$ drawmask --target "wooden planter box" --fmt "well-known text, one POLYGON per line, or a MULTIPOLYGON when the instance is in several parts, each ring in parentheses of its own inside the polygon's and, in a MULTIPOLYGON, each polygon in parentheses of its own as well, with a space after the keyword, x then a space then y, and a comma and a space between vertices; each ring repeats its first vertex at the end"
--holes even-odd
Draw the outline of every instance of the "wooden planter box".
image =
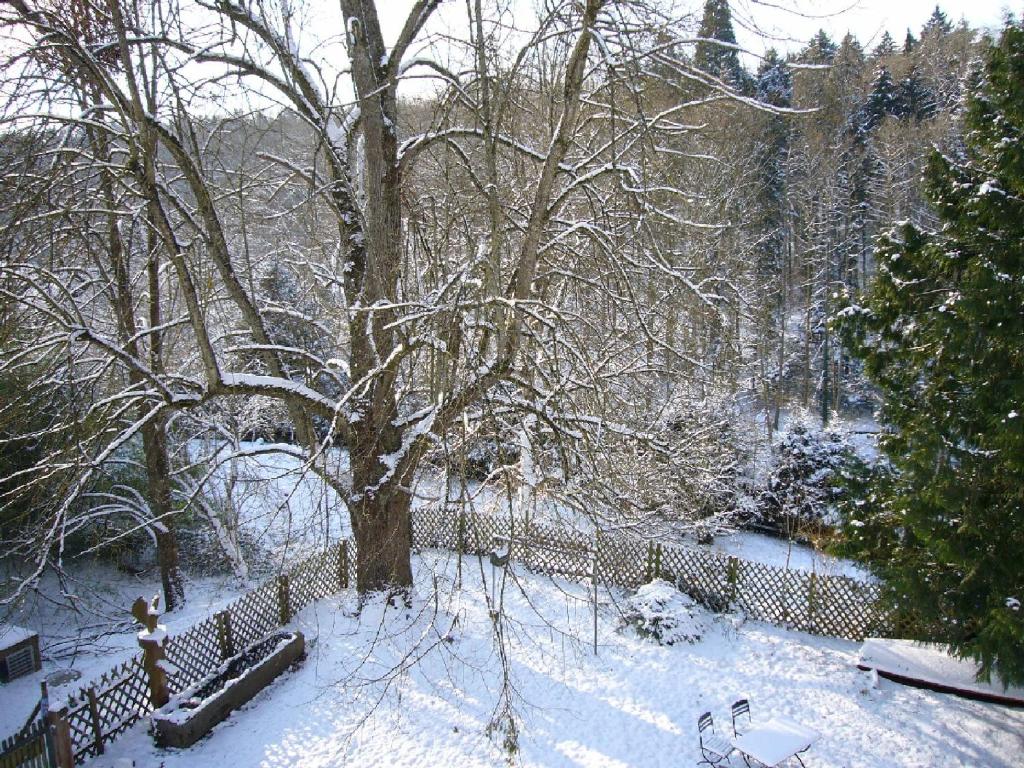
POLYGON ((156 744, 162 747, 187 747, 199 740, 233 711, 246 703, 290 666, 304 655, 304 637, 300 631, 275 633, 253 644, 224 662, 216 671, 178 695, 151 716, 156 744))

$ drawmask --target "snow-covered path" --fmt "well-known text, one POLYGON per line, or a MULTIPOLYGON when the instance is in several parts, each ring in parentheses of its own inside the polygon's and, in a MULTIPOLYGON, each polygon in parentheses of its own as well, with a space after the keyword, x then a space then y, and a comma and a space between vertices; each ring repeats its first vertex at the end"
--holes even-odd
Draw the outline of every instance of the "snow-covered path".
MULTIPOLYGON (((887 768, 891 766, 1017 766, 1024 749, 1024 711, 898 686, 856 669, 857 643, 819 638, 752 622, 738 626, 722 620, 696 645, 661 647, 618 630, 614 605, 605 594, 598 625, 599 655, 591 652, 592 612, 583 588, 516 570, 522 590, 510 582, 504 594, 510 641, 512 704, 519 735, 517 763, 526 766, 693 766, 698 759, 696 718, 711 709, 720 728, 729 731, 729 704, 738 697, 750 698, 754 723, 780 713, 818 729, 823 735, 806 756, 811 768, 887 768)), ((307 608, 294 622, 310 638, 307 660, 193 748, 182 752, 157 750, 139 725, 90 766, 111 766, 118 757, 134 757, 137 767, 248 766, 498 766, 506 762, 497 739, 484 734, 501 699, 500 666, 480 579, 491 571, 469 558, 463 561, 463 590, 452 590, 456 567, 448 556, 429 556, 418 562, 418 599, 410 611, 371 604, 356 618, 350 596, 328 599, 307 608), (430 596, 435 577, 440 588, 437 606, 430 596)))

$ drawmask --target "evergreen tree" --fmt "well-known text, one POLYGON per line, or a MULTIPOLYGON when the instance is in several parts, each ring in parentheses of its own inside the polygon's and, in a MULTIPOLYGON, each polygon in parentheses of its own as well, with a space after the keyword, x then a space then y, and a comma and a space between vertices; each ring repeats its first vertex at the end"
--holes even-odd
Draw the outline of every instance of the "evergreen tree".
POLYGON ((907 55, 911 54, 917 46, 918 42, 908 27, 903 47, 903 53, 907 55))
POLYGON ((890 56, 896 54, 896 46, 892 37, 888 31, 885 31, 873 52, 874 58, 880 58, 890 56))
POLYGON ((774 49, 769 49, 758 68, 756 84, 756 95, 759 101, 778 107, 789 107, 791 104, 793 88, 790 70, 785 61, 780 58, 774 49))
POLYGON ((823 29, 820 29, 811 40, 806 48, 801 52, 800 58, 802 62, 814 64, 831 64, 835 58, 838 48, 836 44, 823 29))
POLYGON ((848 120, 848 116, 859 107, 862 100, 862 87, 866 64, 863 48, 855 36, 848 33, 842 40, 833 59, 831 68, 828 73, 828 82, 820 97, 823 109, 829 114, 830 122, 836 126, 842 126, 848 120))
POLYGON ((939 36, 947 34, 952 31, 952 26, 945 14, 937 4, 934 10, 922 30, 921 39, 931 36, 939 36))
POLYGON ((908 118, 918 121, 930 118, 936 113, 937 107, 934 93, 921 76, 916 66, 912 66, 906 77, 899 85, 895 96, 896 102, 894 113, 897 117, 908 118))
POLYGON ((926 169, 926 192, 943 226, 928 232, 906 223, 879 242, 877 279, 860 306, 849 306, 839 314, 839 328, 883 395, 881 415, 888 431, 882 443, 889 465, 887 482, 876 487, 872 517, 850 520, 863 551, 874 553, 874 567, 889 586, 895 605, 916 611, 936 638, 949 642, 956 653, 979 660, 981 678, 997 677, 1007 684, 1024 682, 1024 423, 1024 141, 1024 27, 1010 24, 989 52, 981 85, 966 102, 965 147, 955 158, 934 152, 926 169))
POLYGON ((749 92, 751 85, 751 78, 741 65, 736 47, 737 42, 732 23, 728 0, 706 0, 695 53, 694 64, 701 70, 718 78, 743 92, 749 92))
MULTIPOLYGON (((769 293, 774 293, 773 303, 781 298, 775 289, 782 269, 786 222, 785 197, 785 163, 789 148, 790 134, 789 120, 783 115, 771 114, 767 118, 762 140, 755 150, 754 159, 758 172, 758 253, 758 275, 761 286, 769 293)), ((793 88, 789 69, 773 49, 768 51, 758 70, 756 85, 756 95, 759 100, 772 106, 784 108, 791 106, 793 88)))
POLYGON ((868 132, 877 127, 887 115, 897 115, 899 103, 897 97, 897 90, 889 69, 883 65, 878 68, 867 99, 863 107, 862 116, 859 127, 868 132))

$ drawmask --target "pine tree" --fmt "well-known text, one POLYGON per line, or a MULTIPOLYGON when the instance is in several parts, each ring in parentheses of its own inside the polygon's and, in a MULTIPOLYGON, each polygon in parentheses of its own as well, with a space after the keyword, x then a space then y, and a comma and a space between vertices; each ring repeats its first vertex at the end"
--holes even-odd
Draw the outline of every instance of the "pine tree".
MULTIPOLYGON (((786 223, 785 196, 785 163, 790 141, 790 123, 784 115, 773 114, 767 117, 763 136, 754 153, 754 162, 757 169, 758 191, 758 210, 756 215, 759 231, 757 274, 762 287, 769 293, 775 293, 774 299, 779 301, 776 284, 782 270, 786 223)), ((789 68, 773 49, 768 51, 758 70, 756 85, 756 95, 759 101, 777 107, 785 108, 791 106, 793 87, 789 68)))
POLYGON ((916 49, 918 42, 916 38, 913 35, 909 28, 908 28, 904 42, 903 48, 903 52, 906 56, 910 54, 916 49))
POLYGON ((758 69, 756 84, 756 95, 759 101, 778 107, 787 107, 791 106, 793 88, 792 79, 789 67, 778 55, 774 49, 768 49, 758 69))
POLYGON ((896 85, 887 67, 881 65, 877 71, 870 92, 862 110, 862 118, 860 124, 864 131, 870 131, 877 127, 887 115, 896 115, 898 105, 896 85))
POLYGON ((751 84, 751 78, 741 65, 736 47, 737 41, 733 27, 728 0, 706 0, 695 53, 694 64, 701 70, 718 78, 743 92, 749 91, 751 84))
POLYGON ((897 117, 908 118, 918 121, 927 119, 934 116, 937 110, 937 106, 934 93, 921 76, 916 66, 912 66, 907 75, 899 84, 896 95, 896 105, 894 113, 897 117))
POLYGON ((927 37, 932 35, 939 36, 947 34, 952 31, 952 25, 945 14, 937 4, 934 10, 922 29, 921 39, 923 40, 927 37))
POLYGON ((885 31, 873 52, 874 58, 882 58, 896 54, 896 46, 892 37, 888 31, 885 31))
POLYGON ((888 481, 876 487, 872 518, 851 519, 851 531, 860 531, 862 550, 875 553, 874 566, 887 584, 896 605, 917 612, 935 637, 949 643, 957 654, 979 660, 981 678, 995 676, 1007 684, 1024 682, 1024 421, 1024 91, 1024 27, 1010 24, 989 52, 982 81, 965 106, 965 147, 956 157, 933 153, 925 172, 926 192, 942 223, 938 231, 923 231, 907 223, 879 241, 877 279, 860 306, 849 306, 839 314, 838 327, 883 396, 881 415, 888 430, 882 446, 889 462, 888 481))
POLYGON ((838 48, 836 44, 823 29, 820 29, 811 40, 806 48, 801 52, 800 57, 801 61, 813 64, 831 64, 835 58, 838 48))

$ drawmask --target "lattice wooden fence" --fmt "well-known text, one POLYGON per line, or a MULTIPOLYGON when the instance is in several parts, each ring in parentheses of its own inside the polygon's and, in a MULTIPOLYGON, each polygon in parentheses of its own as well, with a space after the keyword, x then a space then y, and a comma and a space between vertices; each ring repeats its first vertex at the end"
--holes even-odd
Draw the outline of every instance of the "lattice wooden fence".
MULTIPOLYGON (((169 687, 172 693, 179 693, 214 671, 223 661, 269 632, 289 622, 293 615, 314 600, 334 593, 354 582, 354 549, 349 542, 341 542, 338 546, 309 558, 237 599, 220 612, 199 622, 180 634, 168 638, 165 649, 169 687)), ((104 747, 153 710, 148 683, 140 654, 116 666, 98 679, 69 697, 67 705, 56 716, 67 725, 74 760, 78 763, 104 752, 104 747)))
POLYGON ((851 578, 787 569, 743 560, 701 548, 663 545, 609 533, 590 535, 578 531, 516 521, 507 517, 431 509, 417 511, 413 517, 413 542, 415 547, 449 549, 462 554, 485 554, 511 541, 513 559, 533 571, 580 580, 593 579, 596 558, 596 578, 607 586, 634 588, 658 576, 674 583, 713 610, 739 609, 749 617, 813 633, 859 640, 870 634, 883 632, 894 623, 881 607, 879 586, 851 578))
MULTIPOLYGON (((513 559, 534 571, 581 581, 595 579, 609 587, 634 588, 658 576, 671 581, 713 609, 737 608, 753 618, 819 634, 857 639, 893 627, 895 620, 880 608, 878 586, 855 579, 789 570, 747 561, 698 548, 663 545, 609 533, 591 535, 572 530, 519 522, 513 518, 433 509, 417 511, 412 520, 413 547, 445 549, 462 554, 484 555, 508 543, 513 559)), ((175 694, 202 679, 234 653, 282 625, 311 602, 355 583, 356 553, 353 542, 342 542, 339 546, 313 556, 244 595, 213 616, 168 639, 165 647, 170 690, 175 694)), ((76 763, 102 753, 106 745, 153 709, 140 654, 119 665, 73 695, 58 716, 66 725, 76 763)))

